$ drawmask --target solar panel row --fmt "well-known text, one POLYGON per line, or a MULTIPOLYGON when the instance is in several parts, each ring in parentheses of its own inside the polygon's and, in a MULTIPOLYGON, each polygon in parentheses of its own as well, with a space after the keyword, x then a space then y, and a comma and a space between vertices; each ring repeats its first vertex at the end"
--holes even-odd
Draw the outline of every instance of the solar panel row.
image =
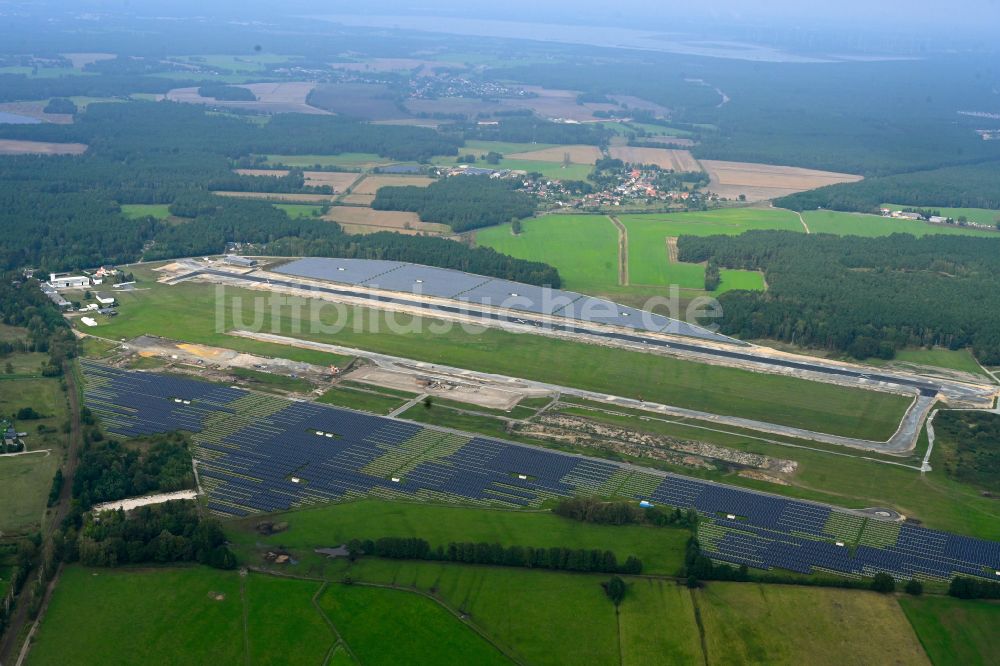
POLYGON ((426 497, 487 505, 517 507, 537 505, 548 498, 615 489, 640 499, 684 509, 693 508, 704 517, 701 533, 705 553, 720 561, 808 573, 823 569, 855 577, 883 570, 899 577, 947 578, 957 573, 995 578, 1000 566, 1000 543, 947 534, 908 524, 886 523, 829 507, 653 471, 634 471, 613 463, 476 436, 444 435, 416 424, 308 402, 292 402, 193 380, 112 368, 84 360, 86 400, 110 432, 130 437, 180 429, 192 431, 199 473, 208 494, 210 510, 229 515, 279 511, 306 504, 368 495, 426 497), (848 533, 857 543, 836 545, 848 533))

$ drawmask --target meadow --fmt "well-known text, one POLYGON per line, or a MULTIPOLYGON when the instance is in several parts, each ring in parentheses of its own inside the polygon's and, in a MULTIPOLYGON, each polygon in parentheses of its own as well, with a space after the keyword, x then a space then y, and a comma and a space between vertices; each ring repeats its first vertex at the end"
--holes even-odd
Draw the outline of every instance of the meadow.
POLYGON ((387 536, 424 538, 434 547, 460 541, 499 543, 505 546, 559 547, 612 550, 621 562, 633 554, 643 561, 644 573, 673 575, 681 568, 689 532, 681 528, 637 526, 612 526, 578 522, 558 516, 548 511, 529 511, 474 508, 422 503, 394 502, 375 499, 369 499, 301 509, 271 516, 269 520, 288 523, 290 529, 271 536, 261 536, 255 531, 257 517, 230 524, 230 538, 243 554, 254 553, 263 548, 284 547, 308 552, 315 548, 336 546, 353 539, 376 539, 387 536))
MULTIPOLYGON (((420 360, 527 378, 717 413, 733 415, 852 436, 884 440, 892 434, 909 401, 900 396, 697 363, 660 356, 493 329, 474 334, 457 327, 434 335, 423 326, 417 334, 408 329, 411 316, 359 308, 340 313, 329 305, 316 313, 318 321, 341 330, 331 333, 296 333, 290 320, 291 308, 281 307, 281 319, 272 319, 271 307, 258 312, 260 329, 420 360), (389 324, 389 320, 403 325, 402 330, 389 324)), ((328 365, 341 363, 332 355, 228 336, 218 328, 214 287, 192 283, 167 286, 145 282, 143 290, 121 295, 120 316, 103 320, 93 332, 109 338, 129 338, 146 334, 328 365)), ((252 304, 261 293, 227 288, 223 328, 232 328, 236 320, 231 312, 237 296, 252 304)))
POLYGON ((871 592, 772 585, 713 583, 696 595, 706 638, 707 662, 711 664, 826 664, 865 663, 928 664, 928 660, 915 634, 894 597, 871 592))
POLYGON ((318 402, 384 415, 403 405, 406 401, 399 397, 382 393, 376 388, 369 390, 361 390, 341 385, 327 391, 319 398, 318 402))
POLYGON ((67 400, 57 378, 37 378, 37 364, 42 354, 14 354, 0 361, 4 365, 9 362, 15 371, 14 375, 0 374, 0 414, 6 415, 13 414, 23 407, 31 407, 42 415, 41 419, 16 422, 17 429, 28 433, 26 440, 28 451, 40 451, 26 455, 0 456, 0 526, 0 533, 18 533, 36 529, 41 525, 53 476, 61 461, 66 437, 61 430, 68 414, 67 400), (46 432, 38 432, 41 426, 46 432))
POLYGON ((279 209, 284 211, 290 218, 308 218, 320 216, 323 207, 318 205, 304 204, 289 204, 275 203, 274 206, 279 209))
POLYGON ((902 597, 899 602, 932 662, 937 666, 985 666, 993 661, 1000 652, 1000 604, 988 601, 958 600, 946 597, 925 597, 920 598, 902 597))
POLYGON ((365 170, 382 165, 393 164, 393 160, 387 159, 373 153, 342 153, 334 155, 267 155, 266 160, 269 166, 280 166, 300 168, 307 168, 315 166, 322 167, 333 167, 354 170, 365 170))
MULTIPOLYGON (((686 290, 704 293, 705 269, 704 265, 671 261, 666 238, 673 235, 671 226, 662 220, 676 216, 644 215, 624 215, 619 218, 628 230, 628 260, 629 286, 620 286, 618 271, 618 232, 608 217, 603 215, 560 215, 543 216, 522 221, 522 232, 514 236, 509 224, 478 230, 475 235, 476 243, 515 257, 545 262, 559 269, 565 288, 616 299, 626 294, 635 297, 663 295, 661 287, 676 285, 686 290)), ((755 272, 725 269, 720 271, 722 282, 715 295, 733 289, 764 289, 762 276, 755 272)))

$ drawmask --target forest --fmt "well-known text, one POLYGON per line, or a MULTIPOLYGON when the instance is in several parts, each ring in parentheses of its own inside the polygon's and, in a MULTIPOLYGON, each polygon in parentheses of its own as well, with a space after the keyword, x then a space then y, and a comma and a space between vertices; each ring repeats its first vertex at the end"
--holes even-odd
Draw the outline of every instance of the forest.
MULTIPOLYGON (((280 115, 261 128, 238 118, 213 115, 194 105, 138 103, 92 104, 74 125, 0 126, 0 136, 51 141, 80 141, 91 146, 83 156, 32 156, 0 157, 0 225, 6 230, 5 242, 0 245, 0 270, 28 266, 45 271, 68 270, 99 265, 223 252, 227 242, 250 243, 261 253, 307 254, 395 259, 446 267, 536 284, 560 285, 559 273, 544 264, 514 259, 483 248, 472 248, 447 240, 385 233, 362 236, 346 235, 335 223, 312 219, 292 219, 267 202, 231 200, 211 195, 206 188, 213 186, 252 191, 274 184, 289 191, 324 191, 305 187, 299 172, 263 183, 260 177, 233 175, 230 160, 254 153, 298 153, 315 150, 335 153, 343 151, 375 152, 403 160, 438 153, 456 153, 459 141, 425 128, 368 125, 325 116, 280 115), (120 203, 168 203, 174 215, 189 220, 180 226, 151 218, 129 219, 121 214, 120 203)), ((500 222, 521 211, 533 212, 533 204, 525 208, 523 196, 503 191, 490 201, 518 202, 500 222)))
POLYGON ((96 504, 158 492, 171 492, 193 487, 195 482, 191 466, 191 455, 188 449, 188 443, 182 435, 175 434, 163 435, 138 445, 128 445, 112 440, 105 440, 85 443, 73 481, 72 494, 79 501, 82 508, 87 509, 96 504))
POLYGON ((918 206, 967 207, 993 209, 1000 209, 1000 161, 988 161, 979 164, 949 167, 866 179, 858 182, 834 185, 794 194, 776 200, 774 205, 799 211, 821 208, 844 211, 877 213, 881 204, 891 202, 918 206))
POLYGON ((948 476, 992 493, 1000 493, 1000 416, 991 413, 942 410, 935 419, 934 426, 940 447, 939 454, 943 462, 942 468, 948 476))
POLYGON ((242 87, 222 84, 206 84, 198 87, 198 95, 202 97, 223 101, 256 101, 256 97, 250 89, 242 87))
POLYGON ((752 231, 739 236, 679 237, 679 260, 689 262, 711 261, 722 267, 764 271, 769 288, 766 292, 731 291, 718 297, 725 313, 720 322, 722 331, 746 339, 773 339, 848 353, 858 359, 871 357, 892 358, 898 349, 909 346, 943 346, 952 349, 970 347, 982 364, 1000 365, 1000 294, 995 287, 996 274, 1000 273, 1000 240, 955 236, 927 236, 920 239, 903 233, 880 238, 840 237, 822 234, 807 235, 776 231, 752 231))
POLYGON ((371 206, 375 210, 407 211, 417 213, 422 221, 447 224, 456 232, 501 224, 533 215, 536 209, 536 201, 532 196, 516 190, 524 184, 519 179, 500 179, 482 175, 459 175, 436 181, 427 187, 405 186, 389 186, 380 188, 371 206))

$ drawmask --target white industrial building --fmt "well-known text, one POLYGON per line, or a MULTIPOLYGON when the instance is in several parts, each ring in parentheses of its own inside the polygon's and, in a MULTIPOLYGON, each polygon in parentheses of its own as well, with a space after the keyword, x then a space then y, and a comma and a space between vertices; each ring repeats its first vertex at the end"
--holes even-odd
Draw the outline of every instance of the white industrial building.
POLYGON ((90 286, 90 279, 85 276, 76 276, 63 273, 62 274, 50 273, 49 284, 56 289, 79 288, 84 288, 90 286))

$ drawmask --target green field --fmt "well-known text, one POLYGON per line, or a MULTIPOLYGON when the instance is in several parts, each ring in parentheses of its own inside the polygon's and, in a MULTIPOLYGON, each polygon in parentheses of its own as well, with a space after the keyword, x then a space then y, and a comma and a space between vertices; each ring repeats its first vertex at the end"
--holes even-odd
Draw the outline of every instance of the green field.
POLYGON ((249 655, 246 661, 251 664, 322 664, 337 641, 324 619, 312 604, 312 599, 320 590, 320 585, 314 581, 288 579, 257 575, 251 575, 246 578, 244 594, 246 619, 245 633, 249 655))
POLYGON ((593 170, 593 165, 571 164, 565 167, 562 162, 555 162, 504 158, 496 167, 483 163, 477 165, 486 168, 498 168, 540 173, 545 178, 553 180, 567 180, 586 181, 593 170))
POLYGON ((384 415, 405 404, 406 400, 395 396, 380 393, 375 389, 369 390, 360 390, 344 386, 340 386, 326 391, 318 400, 318 402, 384 415))
POLYGON ((712 583, 696 595, 705 632, 708 664, 831 664, 928 664, 926 655, 894 597, 868 592, 835 589, 729 583, 712 583))
POLYGON ((897 351, 893 360, 888 362, 874 359, 864 361, 869 364, 882 366, 888 363, 901 363, 937 367, 965 372, 989 379, 969 349, 952 350, 941 348, 921 349, 905 349, 897 351))
MULTIPOLYGON (((223 572, 202 567, 139 573, 123 570, 94 570, 72 565, 64 571, 27 661, 32 665, 99 664, 103 666, 135 664, 215 664, 219 666, 244 663, 244 637, 239 575, 234 572, 223 572)), ((276 615, 273 619, 281 621, 288 616, 276 615)))
MULTIPOLYGON (((25 439, 28 451, 40 451, 26 455, 0 456, 0 524, 0 532, 22 532, 39 526, 44 513, 53 476, 61 460, 66 437, 61 430, 68 413, 67 401, 58 379, 23 378, 0 375, 0 414, 9 415, 24 407, 31 407, 45 417, 37 420, 19 421, 15 424, 19 430, 28 433, 25 439), (51 431, 43 434, 38 431, 39 426, 51 431)), ((40 354, 16 354, 0 360, 0 365, 11 362, 17 372, 36 372, 40 354), (25 366, 26 357, 31 360, 25 366)))
POLYGON ((467 140, 459 151, 461 155, 473 154, 480 158, 490 152, 495 152, 505 155, 541 150, 553 147, 556 144, 532 143, 521 143, 494 141, 467 140))
POLYGON ((582 523, 559 517, 548 511, 515 511, 405 502, 391 502, 374 499, 327 505, 278 514, 270 518, 276 522, 287 522, 290 529, 271 536, 260 536, 255 529, 257 518, 231 523, 230 537, 243 554, 280 545, 306 554, 315 548, 337 546, 350 540, 391 536, 424 538, 434 547, 460 541, 499 543, 508 546, 557 547, 612 550, 621 562, 632 554, 643 560, 644 572, 672 575, 681 567, 689 532, 683 529, 636 526, 610 526, 582 523))
MULTIPOLYGON (((343 324, 342 331, 330 333, 301 333, 297 336, 430 362, 435 362, 643 399, 716 413, 728 414, 869 439, 887 439, 894 431, 909 400, 899 396, 674 359, 666 357, 493 329, 475 335, 457 327, 438 333, 409 331, 409 315, 348 311, 345 320, 337 320, 338 313, 327 306, 316 317, 327 325, 343 324), (402 330, 388 324, 388 317, 403 326, 402 330)), ((331 355, 237 338, 216 330, 215 289, 210 286, 189 283, 170 286, 146 283, 149 288, 120 296, 120 316, 101 322, 100 335, 112 338, 129 338, 147 334, 317 363, 343 365, 331 355)), ((271 321, 271 307, 260 313, 262 330, 292 334, 291 308, 281 307, 282 320, 271 321)), ((234 295, 250 300, 262 297, 260 293, 227 288, 226 306, 235 306, 234 295)), ((224 327, 231 328, 236 317, 228 316, 224 327)), ((253 321, 246 312, 243 319, 253 321)))
MULTIPOLYGON (((957 219, 963 216, 970 222, 992 226, 1000 222, 1000 210, 995 210, 979 208, 959 208, 932 206, 923 206, 918 208, 935 211, 938 211, 942 216, 957 219)), ((882 206, 894 210, 900 210, 911 206, 903 204, 882 204, 882 206)))
POLYGON ((869 237, 884 236, 894 233, 907 233, 918 237, 937 234, 952 235, 969 235, 998 238, 1000 234, 986 230, 981 230, 948 225, 932 225, 925 222, 887 218, 876 215, 830 211, 803 211, 803 216, 812 233, 827 233, 839 235, 853 235, 869 237))
POLYGON ((319 603, 357 659, 364 664, 471 664, 482 665, 511 663, 500 651, 469 628, 463 628, 458 618, 433 600, 416 593, 357 585, 330 585, 324 592, 319 603))
POLYGON ((317 205, 301 204, 283 204, 277 203, 273 206, 285 212, 291 218, 311 218, 319 215, 323 207, 317 205))
POLYGON ((170 60, 229 70, 235 72, 259 72, 265 70, 267 65, 287 62, 294 59, 294 57, 275 54, 254 53, 245 55, 221 54, 191 55, 173 56, 170 60))
POLYGON ((137 219, 144 218, 148 216, 158 219, 167 219, 171 215, 168 204, 123 204, 120 206, 123 215, 128 218, 137 219))
POLYGON ((662 237, 688 235, 702 236, 719 235, 737 235, 750 230, 772 229, 801 232, 803 229, 795 213, 782 209, 749 207, 682 213, 641 215, 623 215, 619 217, 632 234, 632 224, 639 223, 644 228, 649 227, 662 237))
POLYGON ((522 222, 522 231, 518 236, 513 235, 509 224, 478 230, 475 236, 477 245, 491 247, 502 253, 524 259, 545 262, 559 269, 564 288, 589 293, 594 293, 618 285, 618 232, 610 220, 604 215, 549 215, 538 218, 528 219, 522 222))
MULTIPOLYGON (((663 290, 658 288, 674 284, 689 290, 701 291, 704 286, 704 265, 670 262, 665 239, 671 235, 672 224, 664 223, 664 219, 676 216, 644 215, 624 215, 620 217, 629 234, 628 261, 630 287, 620 287, 618 271, 618 232, 608 217, 601 215, 548 215, 522 221, 522 233, 514 237, 509 224, 476 231, 476 243, 515 257, 545 262, 559 269, 565 288, 592 294, 613 297, 623 294, 644 294, 650 297, 663 290)), ((763 278, 759 273, 739 270, 721 270, 722 283, 716 293, 737 289, 764 289, 763 278)))
POLYGON ((1000 603, 987 601, 959 600, 947 597, 900 597, 899 603, 921 642, 935 666, 984 666, 995 662, 1000 651, 1000 603))
POLYGON ((313 385, 307 380, 280 374, 270 373, 243 368, 229 368, 230 373, 249 382, 252 388, 260 390, 273 390, 303 393, 308 393, 313 389, 313 385))

